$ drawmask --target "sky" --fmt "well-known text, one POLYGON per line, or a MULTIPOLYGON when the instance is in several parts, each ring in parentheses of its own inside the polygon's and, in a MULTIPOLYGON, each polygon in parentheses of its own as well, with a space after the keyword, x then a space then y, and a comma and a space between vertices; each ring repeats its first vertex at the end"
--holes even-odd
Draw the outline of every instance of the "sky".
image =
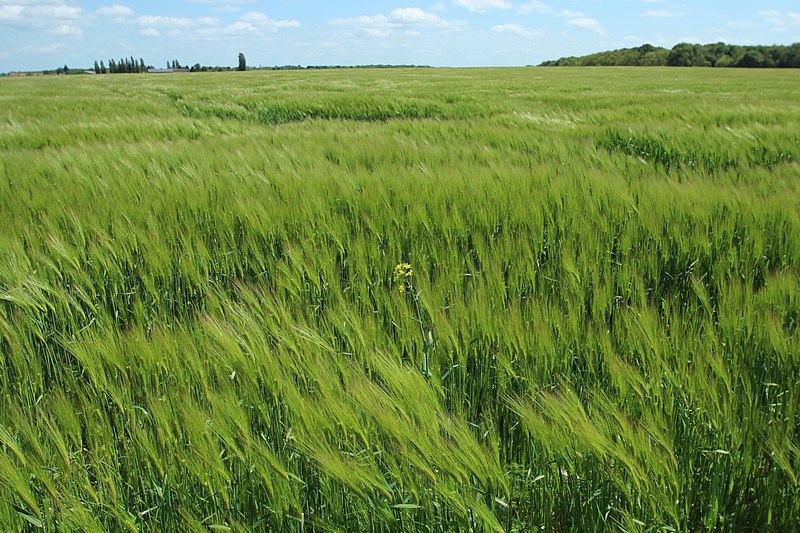
POLYGON ((175 58, 182 64, 236 66, 241 51, 250 66, 303 65, 414 64, 436 66, 507 66, 537 64, 545 60, 640 45, 646 43, 670 48, 680 42, 748 44, 789 44, 800 41, 800 2, 796 0, 723 1, 619 0, 392 0, 354 1, 312 0, 176 0, 172 1, 0 0, 0 71, 55 69, 66 64, 71 68, 92 67, 95 60, 133 56, 159 68, 175 58))

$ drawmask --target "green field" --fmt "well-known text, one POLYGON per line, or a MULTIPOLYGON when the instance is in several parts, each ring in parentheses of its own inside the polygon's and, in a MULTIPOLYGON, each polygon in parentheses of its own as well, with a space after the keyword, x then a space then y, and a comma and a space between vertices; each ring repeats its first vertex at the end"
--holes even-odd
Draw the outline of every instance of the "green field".
POLYGON ((788 531, 797 526, 800 498, 800 72, 696 69, 526 69, 359 70, 1 79, 0 89, 0 531, 100 531, 788 531))

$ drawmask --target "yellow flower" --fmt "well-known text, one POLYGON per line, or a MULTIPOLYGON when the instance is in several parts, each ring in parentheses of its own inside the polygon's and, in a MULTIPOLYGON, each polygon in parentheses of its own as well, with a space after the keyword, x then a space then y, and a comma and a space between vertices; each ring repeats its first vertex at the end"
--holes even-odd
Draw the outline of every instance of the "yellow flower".
POLYGON ((412 264, 407 263, 400 263, 395 266, 393 277, 393 281, 398 284, 398 290, 400 294, 404 294, 407 290, 407 286, 410 282, 410 278, 413 274, 412 264))
POLYGON ((396 265, 394 270, 394 274, 393 278, 395 282, 404 281, 413 275, 412 265, 408 263, 400 263, 396 265))

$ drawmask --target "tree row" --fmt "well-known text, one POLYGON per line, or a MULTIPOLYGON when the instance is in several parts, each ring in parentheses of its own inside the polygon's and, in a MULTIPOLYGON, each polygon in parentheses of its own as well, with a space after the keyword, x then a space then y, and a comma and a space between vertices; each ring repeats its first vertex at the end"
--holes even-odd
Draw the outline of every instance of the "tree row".
POLYGON ((800 68, 800 42, 791 45, 751 46, 730 45, 721 42, 712 44, 700 44, 680 43, 670 49, 645 44, 639 47, 608 51, 577 57, 567 57, 544 62, 539 66, 678 66, 764 68, 800 68))

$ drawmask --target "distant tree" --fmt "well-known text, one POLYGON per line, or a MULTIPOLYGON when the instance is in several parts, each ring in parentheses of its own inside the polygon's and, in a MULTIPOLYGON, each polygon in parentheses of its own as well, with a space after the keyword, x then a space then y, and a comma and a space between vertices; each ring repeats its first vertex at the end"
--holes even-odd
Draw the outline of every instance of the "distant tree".
POLYGON ((715 63, 715 67, 725 68, 726 67, 731 67, 735 66, 733 58, 729 55, 726 54, 721 56, 717 59, 715 63))
POLYGON ((650 52, 645 53, 642 57, 640 61, 640 66, 663 66, 667 64, 667 58, 669 51, 665 49, 657 49, 650 52))
POLYGON ((63 72, 65 75, 68 74, 68 70, 69 70, 68 66, 65 64, 63 68, 63 72))
POLYGON ((147 68, 143 59, 144 58, 140 58, 139 63, 140 68, 140 72, 145 73, 147 72, 147 68))
POLYGON ((702 47, 696 44, 680 43, 674 47, 669 53, 667 57, 667 66, 711 66, 711 64, 705 56, 702 47))
POLYGON ((638 52, 642 55, 644 55, 653 52, 657 50, 657 48, 652 45, 648 43, 646 43, 637 48, 638 52))
POLYGON ((101 60, 100 63, 100 69, 102 74, 106 74, 107 73, 107 69, 105 65, 103 60, 101 60))
POLYGON ((734 60, 737 67, 754 68, 763 67, 767 66, 764 54, 757 50, 746 50, 734 60))
POLYGON ((240 71, 246 71, 247 68, 246 63, 245 55, 244 54, 240 52, 238 55, 238 66, 237 70, 240 71))
POLYGON ((101 73, 99 64, 97 60, 95 60, 94 63, 94 70, 95 74, 99 74, 101 73))
POLYGON ((722 58, 729 55, 732 47, 722 42, 711 44, 703 46, 705 59, 713 66, 717 66, 717 62, 722 58))
POLYGON ((800 43, 795 43, 785 49, 781 55, 780 66, 784 68, 800 68, 800 43))
POLYGON ((565 57, 555 60, 542 62, 540 66, 588 66, 599 65, 652 66, 656 65, 697 67, 800 68, 800 42, 787 46, 778 45, 766 46, 738 46, 719 42, 710 44, 700 44, 680 43, 670 50, 646 44, 639 47, 601 52, 579 57, 565 57))
POLYGON ((684 43, 680 43, 674 47, 669 53, 667 59, 667 66, 690 66, 691 63, 690 59, 691 53, 691 45, 684 43))

